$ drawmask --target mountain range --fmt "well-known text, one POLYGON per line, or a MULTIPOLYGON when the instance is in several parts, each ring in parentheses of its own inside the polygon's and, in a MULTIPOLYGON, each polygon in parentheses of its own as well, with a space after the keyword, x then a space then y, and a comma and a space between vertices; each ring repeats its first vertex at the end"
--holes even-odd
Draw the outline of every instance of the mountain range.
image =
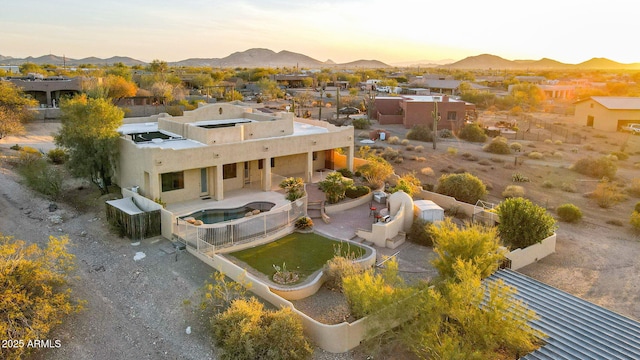
MULTIPOLYGON (((338 64, 330 60, 324 61, 317 60, 306 55, 284 50, 277 53, 269 49, 253 48, 245 51, 233 53, 223 58, 193 58, 167 63, 172 66, 243 67, 249 68, 262 67, 284 67, 317 68, 327 67, 338 68, 373 68, 412 67, 442 67, 450 69, 511 70, 567 70, 571 69, 582 70, 640 70, 640 63, 623 64, 604 58, 594 58, 578 64, 569 64, 546 58, 538 60, 508 60, 495 55, 485 54, 468 57, 459 61, 447 60, 434 61, 430 60, 410 61, 389 65, 377 60, 359 60, 347 63, 338 64)), ((29 57, 21 59, 0 55, 0 65, 18 65, 29 62, 41 65, 46 64, 52 64, 58 66, 77 66, 83 64, 106 65, 122 63, 128 66, 139 65, 146 65, 147 63, 130 57, 116 56, 105 59, 94 57, 75 59, 52 55, 46 55, 38 57, 29 57)))

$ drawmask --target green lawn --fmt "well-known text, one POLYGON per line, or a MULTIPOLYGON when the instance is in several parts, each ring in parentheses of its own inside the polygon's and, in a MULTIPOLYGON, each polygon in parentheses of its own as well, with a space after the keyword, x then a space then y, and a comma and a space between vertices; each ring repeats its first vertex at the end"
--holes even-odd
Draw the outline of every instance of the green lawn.
POLYGON ((297 272, 300 277, 299 282, 323 267, 328 260, 334 257, 336 251, 340 250, 342 255, 349 253, 354 253, 356 258, 362 256, 366 252, 363 248, 348 242, 343 242, 330 239, 314 233, 293 233, 273 242, 228 254, 238 259, 271 278, 275 271, 273 265, 282 266, 285 262, 287 270, 297 272))

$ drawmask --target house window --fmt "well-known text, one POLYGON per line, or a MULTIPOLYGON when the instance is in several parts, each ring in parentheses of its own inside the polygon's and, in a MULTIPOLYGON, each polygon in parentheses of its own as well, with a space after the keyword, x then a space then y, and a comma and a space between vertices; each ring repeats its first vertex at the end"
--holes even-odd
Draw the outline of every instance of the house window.
POLYGON ((161 175, 162 185, 162 192, 172 191, 173 190, 184 189, 184 171, 167 173, 161 175))
POLYGON ((275 166, 275 158, 271 158, 270 161, 271 159, 270 164, 271 168, 274 168, 275 166))
POLYGON ((318 159, 318 154, 317 152, 313 152, 312 155, 312 160, 315 161, 318 159))
POLYGON ((259 159, 258 162, 258 169, 261 169, 259 170, 263 169, 264 165, 264 161, 263 159, 259 159))
POLYGON ((457 120, 457 112, 455 111, 448 111, 447 114, 447 120, 449 120, 453 121, 457 120))
POLYGON ((223 165, 223 179, 237 178, 237 166, 234 162, 233 164, 227 164, 223 165))

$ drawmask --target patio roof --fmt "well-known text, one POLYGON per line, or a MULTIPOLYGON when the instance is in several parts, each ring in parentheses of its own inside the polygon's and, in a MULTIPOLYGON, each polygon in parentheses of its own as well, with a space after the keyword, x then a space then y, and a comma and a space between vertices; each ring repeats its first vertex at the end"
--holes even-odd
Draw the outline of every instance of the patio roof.
POLYGON ((592 359, 640 359, 640 323, 636 321, 574 296, 511 270, 504 269, 496 272, 486 280, 502 280, 506 284, 517 288, 516 298, 522 300, 530 309, 535 311, 540 318, 532 322, 531 326, 545 333, 548 337, 541 348, 524 356, 522 360, 554 359, 552 360, 565 359, 577 360, 592 359))

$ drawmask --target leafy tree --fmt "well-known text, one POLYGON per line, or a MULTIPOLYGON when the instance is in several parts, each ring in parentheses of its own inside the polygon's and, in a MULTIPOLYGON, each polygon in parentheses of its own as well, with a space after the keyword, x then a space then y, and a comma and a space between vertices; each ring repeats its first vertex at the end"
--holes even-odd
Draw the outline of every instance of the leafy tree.
POLYGON ((376 189, 381 187, 385 181, 394 171, 393 166, 384 159, 378 156, 371 155, 367 157, 367 163, 363 165, 357 169, 361 174, 366 181, 371 185, 371 187, 376 189))
POLYGON ((34 63, 28 62, 26 62, 19 66, 19 71, 24 75, 32 74, 36 74, 47 75, 47 70, 43 68, 39 65, 34 63))
POLYGON ((437 286, 428 288, 418 293, 411 302, 405 302, 405 311, 417 314, 416 318, 403 326, 400 335, 407 347, 420 358, 435 359, 506 359, 517 358, 538 348, 544 334, 532 328, 529 323, 537 318, 534 312, 528 309, 522 301, 515 299, 516 289, 506 285, 501 281, 490 282, 486 287, 482 285, 480 272, 471 261, 457 260, 452 265, 453 277, 448 278, 437 286))
POLYGON ((336 171, 328 174, 324 180, 318 183, 321 190, 325 193, 327 201, 332 204, 336 203, 345 198, 345 192, 347 188, 353 186, 353 179, 344 178, 341 173, 336 171))
POLYGON ((554 218, 543 208, 533 203, 530 200, 519 197, 507 199, 500 203, 496 209, 499 216, 498 233, 505 244, 509 245, 513 248, 524 248, 533 244, 538 243, 554 233, 556 227, 556 223, 554 218))
POLYGON ((505 139, 501 137, 495 137, 490 143, 483 146, 483 151, 496 154, 509 154, 511 153, 511 149, 509 145, 505 139))
POLYGON ((37 101, 25 97, 23 91, 10 82, 0 81, 0 139, 10 135, 16 135, 24 132, 23 122, 31 118, 32 114, 27 107, 32 107, 37 105, 37 101))
POLYGON ((475 123, 471 123, 464 126, 460 131, 458 136, 462 139, 472 142, 476 142, 483 143, 487 140, 487 136, 479 125, 475 123))
POLYGON ((292 202, 304 196, 305 195, 304 190, 304 182, 302 178, 296 177, 298 178, 290 177, 283 180, 279 185, 279 187, 285 190, 286 194, 286 199, 292 202))
POLYGON ((108 75, 112 75, 121 77, 128 81, 132 81, 132 75, 131 71, 128 66, 127 66, 121 62, 119 62, 105 70, 105 74, 108 75))
POLYGON ((443 174, 438 180, 435 190, 435 192, 445 195, 454 197, 459 201, 474 204, 479 200, 485 197, 487 193, 486 187, 482 181, 474 175, 467 173, 460 174, 443 174))
POLYGON ((71 291, 67 286, 69 275, 74 266, 74 256, 66 251, 69 241, 66 236, 58 238, 50 236, 47 246, 43 249, 34 244, 28 245, 23 241, 0 235, 0 333, 3 339, 13 339, 24 342, 24 346, 8 351, 2 348, 3 359, 19 359, 29 351, 26 345, 30 340, 45 339, 53 327, 62 323, 66 316, 81 309, 81 303, 72 301, 71 291))
POLYGON ((276 81, 266 78, 262 78, 256 82, 256 84, 265 98, 269 100, 283 97, 283 92, 278 85, 276 81))
POLYGON ((410 242, 425 246, 432 246, 433 244, 434 235, 433 231, 435 227, 433 223, 427 220, 420 218, 415 217, 409 232, 407 238, 410 242))
POLYGON ((501 244, 495 228, 486 226, 478 223, 467 223, 463 228, 459 228, 449 218, 431 228, 434 244, 434 251, 438 257, 431 262, 442 277, 449 278, 455 276, 454 264, 458 261, 469 262, 476 268, 480 277, 485 278, 489 276, 498 269, 500 263, 504 257, 504 251, 500 250, 501 244))
POLYGON ((431 129, 425 125, 416 125, 407 133, 406 138, 410 140, 414 140, 426 142, 430 142, 433 141, 433 133, 431 129))
POLYGON ((108 75, 104 81, 107 92, 107 97, 112 99, 115 101, 128 97, 135 96, 137 91, 137 86, 132 81, 128 80, 123 77, 114 75, 108 75))
POLYGON ((97 186, 103 194, 108 193, 108 187, 111 183, 111 178, 117 155, 119 133, 115 130, 121 125, 124 115, 123 111, 104 99, 90 99, 83 95, 70 99, 61 102, 61 120, 62 126, 59 132, 55 137, 55 142, 57 146, 65 148, 69 154, 68 166, 76 176, 87 178, 97 186))
POLYGON ((224 350, 220 358, 232 360, 275 359, 287 360, 308 359, 313 351, 303 332, 301 319, 295 315, 290 308, 284 308, 277 310, 265 310, 263 304, 253 297, 248 300, 242 299, 235 299, 226 311, 214 317, 212 323, 217 345, 224 350))

